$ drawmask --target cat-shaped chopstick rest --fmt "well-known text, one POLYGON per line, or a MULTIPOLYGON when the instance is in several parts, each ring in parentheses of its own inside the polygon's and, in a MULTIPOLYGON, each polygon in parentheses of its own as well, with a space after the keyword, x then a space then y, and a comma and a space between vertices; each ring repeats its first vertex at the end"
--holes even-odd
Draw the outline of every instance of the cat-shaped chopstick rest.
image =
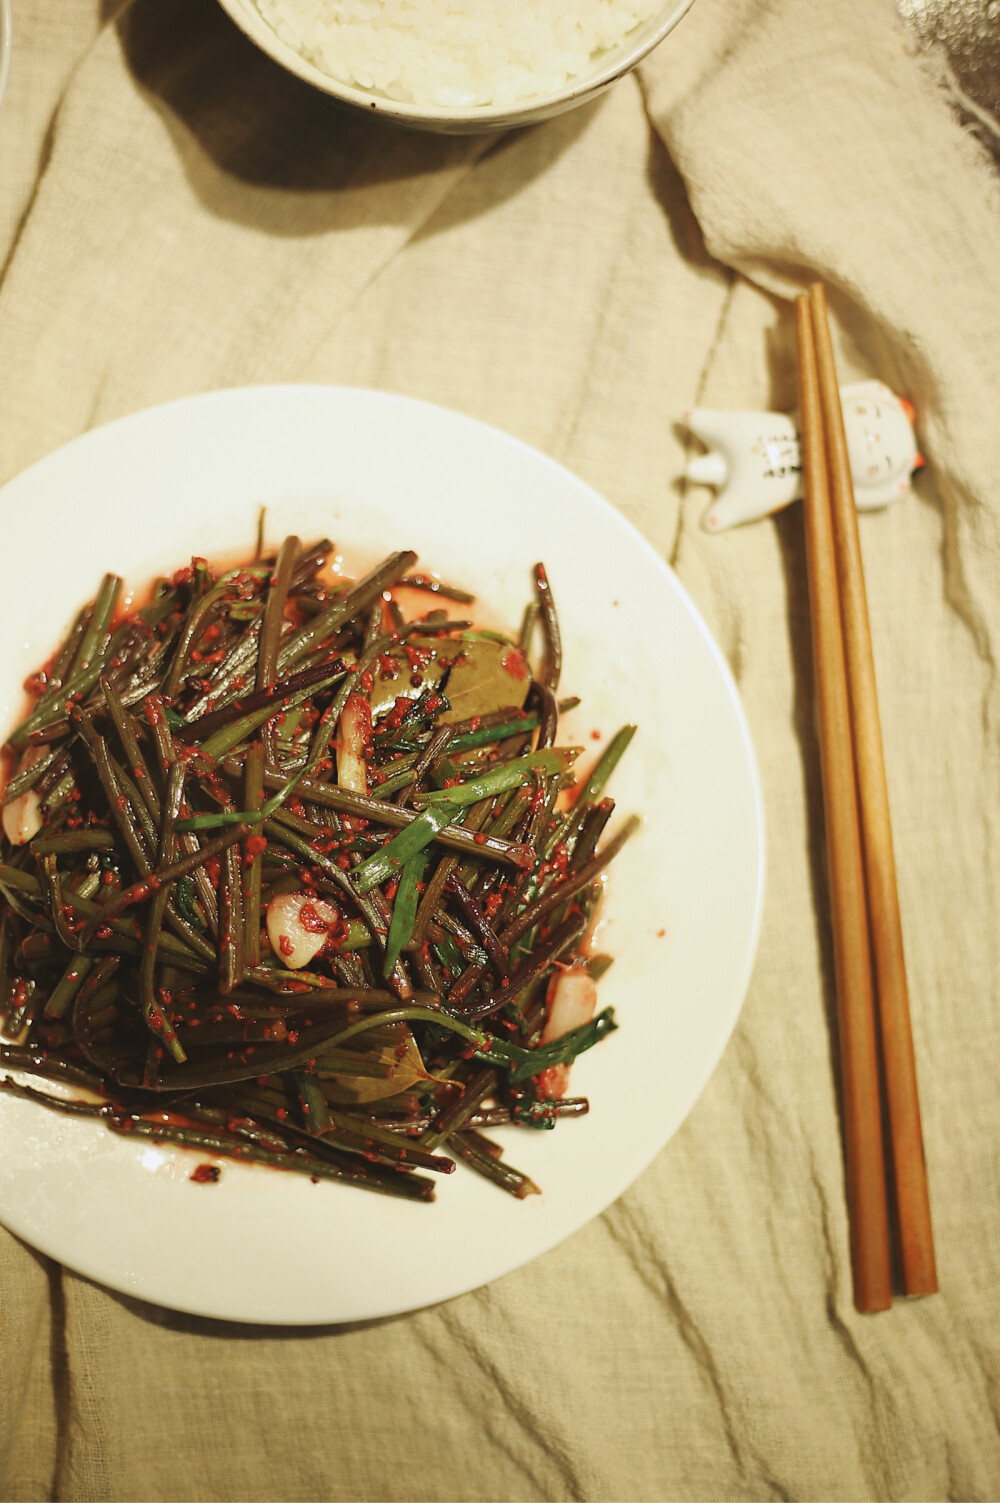
MULTIPOLYGON (((703 520, 703 527, 715 533, 769 515, 803 496, 798 422, 794 416, 757 412, 723 412, 694 408, 684 415, 684 423, 707 448, 707 452, 691 459, 685 471, 688 480, 717 488, 716 498, 703 520)), ((896 395, 881 381, 869 380, 840 388, 856 503, 861 510, 880 508, 910 492, 912 472, 925 464, 914 439, 912 404, 896 395)))

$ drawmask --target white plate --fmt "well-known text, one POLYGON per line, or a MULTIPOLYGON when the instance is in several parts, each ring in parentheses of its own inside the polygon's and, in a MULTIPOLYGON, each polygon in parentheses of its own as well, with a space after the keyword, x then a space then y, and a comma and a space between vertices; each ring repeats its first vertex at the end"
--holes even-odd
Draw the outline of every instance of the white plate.
POLYGON ((194 555, 251 554, 259 505, 267 504, 268 538, 327 535, 367 556, 413 546, 424 566, 477 591, 491 614, 517 627, 536 559, 546 561, 566 640, 562 692, 584 696, 573 733, 596 751, 590 729, 609 734, 627 720, 640 728, 610 787, 620 812, 641 811, 646 824, 614 864, 601 943, 618 957, 600 985, 601 1005, 614 1004, 620 1028, 574 1065, 573 1090, 590 1096, 591 1115, 543 1132, 506 1128, 507 1157, 541 1184, 544 1194, 518 1202, 461 1167, 439 1182, 435 1204, 412 1204, 256 1167, 227 1165, 216 1186, 191 1182, 192 1157, 182 1150, 130 1143, 85 1120, 61 1117, 22 1100, 0 1097, 0 1221, 38 1249, 114 1289, 187 1312, 255 1322, 326 1323, 387 1315, 445 1299, 493 1279, 547 1250, 599 1213, 631 1184, 689 1113, 727 1042, 746 991, 757 939, 764 886, 761 792, 748 731, 729 672, 699 615, 667 566, 613 508, 569 472, 512 438, 454 413, 408 399, 353 389, 290 386, 217 392, 156 408, 87 434, 29 469, 0 492, 6 557, 26 564, 8 574, 0 604, 5 650, 0 670, 0 725, 11 726, 23 711, 21 682, 46 656, 107 568, 138 585, 194 555))

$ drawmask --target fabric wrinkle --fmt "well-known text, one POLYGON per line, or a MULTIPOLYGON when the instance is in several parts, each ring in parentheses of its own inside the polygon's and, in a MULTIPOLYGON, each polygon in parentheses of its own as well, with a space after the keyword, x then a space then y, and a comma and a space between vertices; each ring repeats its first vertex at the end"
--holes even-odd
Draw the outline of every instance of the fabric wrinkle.
POLYGON ((704 1338, 692 1313, 686 1305, 662 1255, 644 1232, 639 1215, 632 1214, 626 1201, 621 1201, 604 1219, 612 1236, 624 1245, 638 1274, 676 1320, 678 1332, 715 1401, 721 1427, 739 1475, 745 1479, 748 1475, 743 1453, 742 1439, 730 1411, 730 1403, 708 1342, 704 1338))
POLYGON ((584 1497, 565 1449, 555 1437, 546 1433, 527 1396, 519 1392, 504 1369, 504 1365, 473 1332, 471 1328, 450 1305, 444 1305, 419 1323, 418 1339, 438 1364, 446 1363, 442 1340, 435 1339, 438 1326, 443 1328, 449 1350, 457 1344, 467 1355, 477 1374, 477 1385, 487 1394, 499 1399, 509 1423, 495 1417, 482 1404, 470 1405, 477 1416, 477 1424, 486 1428, 492 1439, 529 1482, 536 1496, 552 1496, 552 1470, 566 1486, 565 1496, 576 1500, 584 1497))

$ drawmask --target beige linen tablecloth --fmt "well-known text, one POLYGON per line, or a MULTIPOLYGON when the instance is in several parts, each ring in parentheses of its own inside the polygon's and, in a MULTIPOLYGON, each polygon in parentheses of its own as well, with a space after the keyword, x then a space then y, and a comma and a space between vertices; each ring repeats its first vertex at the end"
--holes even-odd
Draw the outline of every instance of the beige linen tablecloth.
MULTIPOLYGON (((603 1217, 529 1267, 440 1307, 357 1329, 261 1330, 173 1315, 104 1291, 0 1233, 0 1495, 13 1499, 435 1499, 993 1498, 1000 1492, 1000 1253, 998 1233, 998 658, 1000 650, 1000 229, 998 180, 908 46, 889 0, 702 0, 648 64, 594 104, 543 126, 495 139, 439 140, 347 117, 254 52, 211 0, 18 0, 11 89, 0 117, 0 479, 89 427, 160 400, 231 384, 299 380, 368 385, 439 401, 503 427, 571 467, 605 494, 674 565, 711 625, 738 679, 761 762, 769 830, 768 900, 757 968, 735 1036, 700 1103, 650 1169, 603 1217), (927 464, 913 498, 861 522, 893 809, 942 1292, 867 1318, 852 1307, 830 1020, 832 989, 801 526, 797 512, 716 538, 700 530, 707 492, 679 484, 687 452, 677 418, 689 405, 790 408, 795 386, 789 296, 818 274, 828 283, 843 377, 878 375, 916 402, 927 464)), ((34 560, 5 557, 5 569, 44 568, 46 539, 34 560)))

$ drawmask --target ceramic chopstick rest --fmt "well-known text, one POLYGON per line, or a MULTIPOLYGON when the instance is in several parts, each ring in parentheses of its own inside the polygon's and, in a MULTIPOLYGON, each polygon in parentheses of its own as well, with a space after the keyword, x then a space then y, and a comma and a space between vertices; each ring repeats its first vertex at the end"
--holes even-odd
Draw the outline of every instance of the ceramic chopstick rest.
MULTIPOLYGON (((744 411, 717 411, 697 408, 684 413, 683 423, 707 448, 687 463, 686 479, 717 489, 715 499, 702 521, 706 531, 717 532, 770 515, 802 497, 802 469, 798 421, 795 415, 744 411)), ((912 472, 925 464, 915 442, 912 405, 878 380, 868 380, 840 388, 856 502, 859 509, 880 509, 910 492, 912 472)))

